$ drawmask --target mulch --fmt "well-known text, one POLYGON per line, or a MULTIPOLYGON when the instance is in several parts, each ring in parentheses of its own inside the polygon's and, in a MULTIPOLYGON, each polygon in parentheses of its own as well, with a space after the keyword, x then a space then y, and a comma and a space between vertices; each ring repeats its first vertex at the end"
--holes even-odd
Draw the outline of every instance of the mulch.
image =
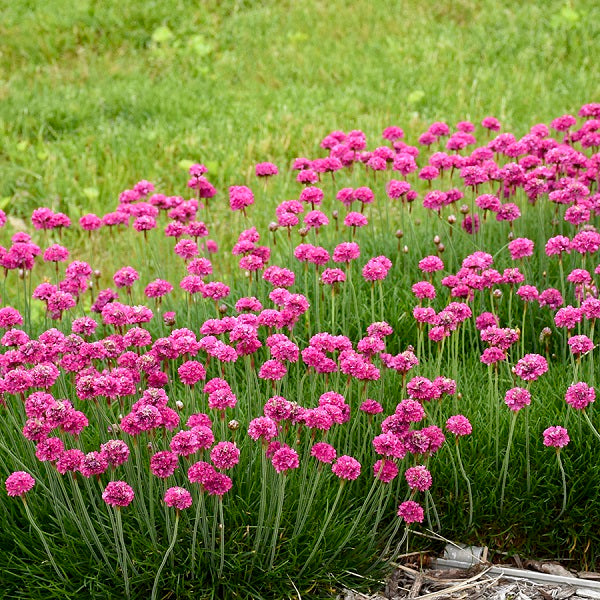
POLYGON ((572 572, 557 563, 532 561, 517 561, 518 570, 514 563, 510 565, 494 565, 484 562, 465 568, 440 568, 435 559, 424 560, 421 554, 415 563, 415 556, 408 555, 393 566, 396 568, 385 584, 385 588, 374 594, 370 595, 344 589, 344 595, 337 597, 341 600, 403 600, 407 599, 428 600, 600 600, 600 573, 572 572), (546 582, 540 572, 550 575, 547 579, 571 578, 573 582, 546 582), (424 562, 430 566, 423 566, 424 562))

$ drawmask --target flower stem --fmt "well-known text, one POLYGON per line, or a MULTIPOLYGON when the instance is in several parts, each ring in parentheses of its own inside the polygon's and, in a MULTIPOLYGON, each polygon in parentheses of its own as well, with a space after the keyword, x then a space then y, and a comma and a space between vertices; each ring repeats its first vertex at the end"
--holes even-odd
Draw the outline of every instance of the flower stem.
POLYGON ((585 411, 586 410, 582 411, 585 419, 595 436, 600 440, 600 434, 595 427, 592 422, 589 416, 585 411))
POLYGON ((177 534, 179 518, 179 512, 177 510, 175 520, 173 534, 171 543, 164 556, 155 578, 151 595, 151 600, 156 600, 158 591, 158 585, 160 576, 168 558, 172 551, 176 542, 177 538, 177 534))
POLYGON ((558 447, 556 455, 561 475, 563 490, 563 501, 561 510, 558 516, 559 519, 566 509, 567 497, 566 478, 564 469, 560 455, 560 450, 558 447))
POLYGON ((471 484, 466 472, 462 461, 461 456, 460 450, 457 437, 456 452, 457 450, 457 461, 462 475, 466 483, 468 492, 469 500, 469 528, 472 524, 473 518, 473 502, 471 484))
POLYGON ((513 412, 510 423, 507 447, 503 462, 501 475, 502 483, 501 487, 500 508, 501 512, 503 508, 504 495, 507 476, 510 453, 511 445, 517 416, 517 412, 513 412))
POLYGON ((27 516, 32 526, 38 534, 41 540, 45 550, 51 563, 53 567, 60 579, 64 581, 66 579, 64 575, 57 565, 53 557, 44 535, 42 531, 35 522, 28 505, 24 496, 22 496, 23 502, 27 516))
POLYGON ((316 542, 313 547, 312 551, 298 575, 298 579, 306 569, 315 555, 319 547, 338 504, 341 497, 344 486, 344 481, 341 479, 339 488, 333 504, 330 509, 328 513, 324 524, 321 529, 319 536, 316 542))
POLYGON ((274 561, 277 543, 277 540, 282 513, 285 492, 286 476, 282 475, 280 480, 281 482, 278 491, 278 500, 275 521, 273 527, 273 534, 271 544, 271 551, 269 563, 269 570, 272 569, 274 561))

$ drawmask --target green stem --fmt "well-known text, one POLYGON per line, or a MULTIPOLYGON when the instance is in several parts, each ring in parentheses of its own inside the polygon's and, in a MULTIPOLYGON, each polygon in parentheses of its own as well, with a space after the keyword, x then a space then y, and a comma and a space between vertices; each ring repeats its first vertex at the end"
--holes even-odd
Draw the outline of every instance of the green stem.
POLYGON ((122 550, 122 565, 124 581, 125 583, 126 597, 130 599, 130 587, 128 574, 127 567, 128 555, 124 539, 120 508, 116 507, 116 520, 118 535, 122 550))
POLYGON ((585 411, 586 410, 582 411, 585 419, 592 431, 595 436, 600 440, 600 434, 594 426, 589 416, 585 411))
POLYGON ((49 547, 45 538, 45 536, 41 530, 37 525, 34 520, 28 505, 24 496, 22 496, 23 502, 27 516, 32 526, 38 534, 41 540, 45 550, 51 563, 53 567, 60 579, 64 581, 66 579, 64 575, 55 562, 49 547))
POLYGON ((513 412, 510 423, 507 447, 503 462, 501 475, 502 483, 501 487, 500 508, 501 512, 503 508, 504 495, 507 476, 510 453, 511 445, 517 416, 517 412, 513 412))
POLYGON ((321 529, 319 536, 313 547, 312 551, 298 575, 298 579, 306 569, 317 552, 333 515, 341 497, 344 486, 344 480, 341 480, 336 497, 333 504, 328 512, 325 522, 321 529))
POLYGON ((567 498, 566 478, 564 469, 560 455, 560 448, 557 448, 556 454, 561 475, 563 490, 563 501, 561 510, 558 516, 559 519, 562 516, 566 508, 567 498))
POLYGON ((456 449, 459 468, 467 486, 469 501, 469 528, 472 524, 473 518, 473 502, 471 484, 466 472, 461 458, 461 454, 457 437, 456 449))
POLYGON ((271 551, 269 563, 269 570, 273 568, 274 561, 277 544, 277 540, 282 513, 285 491, 286 477, 284 473, 281 477, 281 482, 278 491, 278 500, 275 520, 273 528, 273 534, 271 544, 271 551))
POLYGON ((171 543, 164 556, 160 566, 157 572, 154 582, 151 595, 151 600, 156 600, 158 591, 158 585, 161 573, 165 565, 167 560, 173 549, 177 539, 177 534, 179 518, 179 512, 177 509, 175 520, 174 528, 171 543))

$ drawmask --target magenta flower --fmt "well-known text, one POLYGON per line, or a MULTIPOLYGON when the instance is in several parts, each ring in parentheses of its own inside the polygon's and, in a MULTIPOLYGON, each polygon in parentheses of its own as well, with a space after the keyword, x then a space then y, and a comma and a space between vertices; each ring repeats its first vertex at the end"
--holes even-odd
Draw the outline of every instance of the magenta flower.
POLYGON ((102 499, 108 504, 117 507, 126 507, 134 500, 134 491, 125 481, 110 481, 102 494, 102 499))
POLYGON ((272 465, 278 473, 285 473, 285 472, 299 467, 299 458, 297 452, 293 449, 286 445, 284 445, 275 451, 271 458, 272 465))
POLYGON ((569 386, 565 395, 565 399, 568 405, 577 410, 583 410, 591 403, 595 402, 595 389, 583 382, 579 382, 569 386))
POLYGON ((211 450, 210 455, 211 460, 217 469, 230 469, 239 463, 240 451, 234 443, 223 441, 216 444, 211 450))
POLYGON ((424 511, 420 504, 411 500, 403 502, 398 509, 397 515, 401 518, 408 524, 414 523, 415 522, 422 523, 424 519, 424 511))
POLYGON ((560 426, 552 426, 543 431, 543 442, 545 446, 550 447, 554 447, 559 449, 567 445, 570 441, 567 429, 560 426))
POLYGON ((172 487, 166 490, 164 497, 164 501, 167 506, 175 508, 178 510, 183 510, 189 508, 192 504, 192 498, 190 492, 184 488, 175 486, 177 487, 172 487))
POLYGON ((319 461, 325 463, 332 463, 335 459, 337 454, 335 448, 331 445, 327 443, 323 442, 318 442, 313 445, 311 449, 311 455, 319 461))
POLYGON ((153 455, 150 460, 150 471, 157 477, 165 479, 173 474, 178 465, 178 456, 176 453, 167 451, 160 451, 153 455))
POLYGON ((582 354, 586 354, 594 349, 594 344, 592 340, 588 337, 584 335, 578 335, 568 338, 568 344, 570 349, 573 355, 577 356, 582 354))
POLYGON ((332 466, 332 472, 341 479, 345 481, 357 479, 360 474, 361 468, 359 461, 352 457, 347 455, 341 455, 332 466))
POLYGON ((529 391, 523 388, 518 387, 507 390, 505 394, 505 403, 509 408, 515 412, 517 412, 526 406, 530 404, 531 400, 531 395, 529 391))
POLYGON ((255 172, 256 176, 261 177, 269 177, 278 174, 278 169, 276 165, 272 163, 268 162, 258 163, 255 167, 255 172))
POLYGON ((32 489, 36 482, 32 476, 26 472, 22 471, 13 472, 5 481, 5 485, 9 496, 22 496, 32 489))
POLYGON ((446 426, 447 430, 457 436, 461 436, 468 435, 472 433, 472 426, 469 420, 465 416, 458 414, 460 415, 454 415, 448 418, 446 422, 446 426))
POLYGON ((379 459, 374 465, 373 469, 373 473, 374 477, 378 479, 384 483, 388 483, 395 479, 398 474, 398 467, 394 461, 386 459, 379 459))
POLYGON ((513 369, 513 371, 517 376, 526 381, 535 381, 548 370, 548 364, 545 358, 538 354, 528 354, 519 360, 513 369))
POLYGON ((432 476, 428 469, 423 466, 419 465, 414 467, 408 468, 405 472, 405 477, 409 487, 413 490, 426 491, 432 486, 432 476))

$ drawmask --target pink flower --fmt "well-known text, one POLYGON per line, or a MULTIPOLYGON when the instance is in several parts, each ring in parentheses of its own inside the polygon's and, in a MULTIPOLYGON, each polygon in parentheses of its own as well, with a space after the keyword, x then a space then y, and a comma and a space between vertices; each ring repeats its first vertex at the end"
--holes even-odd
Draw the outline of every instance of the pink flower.
POLYGON ((319 461, 325 463, 332 463, 335 459, 337 454, 335 448, 331 445, 327 443, 323 442, 318 442, 313 445, 311 449, 311 455, 319 461))
POLYGON ((341 455, 332 466, 332 472, 342 480, 356 480, 360 474, 361 468, 360 463, 353 457, 346 455, 341 455))
POLYGON ((150 460, 150 471, 157 477, 165 479, 173 474, 178 465, 178 455, 173 452, 165 451, 160 451, 153 455, 150 460))
POLYGON ((397 515, 401 518, 408 524, 416 522, 422 523, 424 519, 424 511, 420 504, 411 500, 403 502, 398 509, 397 515))
POLYGON ((176 508, 178 510, 183 510, 189 508, 192 504, 192 498, 190 492, 181 487, 172 487, 167 489, 164 496, 164 501, 168 506, 176 508))
POLYGON ((517 238, 509 242, 508 246, 511 256, 513 260, 521 259, 527 257, 532 256, 534 248, 534 242, 526 238, 517 238))
POLYGON ((531 395, 528 390, 523 388, 517 387, 508 390, 505 394, 505 403, 509 408, 515 412, 517 412, 526 406, 530 404, 531 400, 531 395))
POLYGON ((367 399, 360 405, 359 409, 367 414, 372 415, 378 414, 383 412, 383 408, 381 404, 376 401, 371 399, 367 399))
POLYGON ((36 482, 32 476, 26 472, 22 471, 13 472, 5 481, 5 485, 9 496, 22 496, 32 489, 36 482))
POLYGON ((248 435, 255 441, 262 438, 263 440, 268 441, 274 439, 277 435, 277 423, 268 417, 257 417, 250 422, 248 428, 248 435))
POLYGON ((588 337, 584 335, 577 335, 569 338, 568 340, 568 344, 573 355, 587 354, 589 352, 594 349, 594 344, 592 340, 588 337))
POLYGON ((432 478, 431 474, 426 467, 419 465, 414 467, 408 468, 405 472, 405 477, 409 487, 413 490, 426 491, 432 486, 432 478))
POLYGON ((548 370, 548 365, 546 359, 542 356, 538 354, 528 354, 519 360, 513 369, 513 371, 517 376, 526 381, 535 381, 548 370))
POLYGON ((102 494, 102 498, 107 504, 118 507, 126 507, 133 501, 134 495, 133 489, 125 481, 110 481, 102 494))
POLYGON ((258 163, 255 167, 255 172, 256 176, 261 177, 267 177, 279 174, 278 173, 278 169, 276 165, 272 163, 268 162, 264 162, 262 163, 258 163))
POLYGON ((545 446, 550 447, 554 447, 559 449, 567 445, 570 441, 567 429, 560 426, 552 426, 543 431, 543 442, 545 446))
POLYGON ((372 282, 385 279, 392 265, 391 261, 386 256, 379 256, 377 257, 371 258, 363 268, 362 274, 365 279, 372 282))
POLYGON ((229 197, 230 207, 232 211, 245 210, 245 208, 254 204, 254 196, 251 190, 246 186, 231 186, 229 189, 229 197))
POLYGON ((223 441, 216 444, 211 450, 210 455, 211 460, 217 469, 230 469, 239 463, 240 451, 234 443, 223 441))
POLYGON ((595 402, 595 389, 583 382, 579 382, 569 386, 565 395, 565 399, 568 405, 577 410, 583 410, 591 403, 595 402))
POLYGON ((468 435, 472 433, 472 426, 468 419, 464 416, 459 414, 460 415, 454 415, 448 418, 446 422, 446 428, 452 433, 458 436, 468 435))
POLYGON ((386 459, 380 459, 374 464, 373 471, 374 477, 378 479, 384 483, 388 483, 395 479, 398 473, 398 467, 394 461, 386 459))
POLYGON ((299 458, 296 451, 288 446, 284 445, 276 451, 271 458, 272 465, 278 473, 281 473, 289 470, 299 468, 299 458))

